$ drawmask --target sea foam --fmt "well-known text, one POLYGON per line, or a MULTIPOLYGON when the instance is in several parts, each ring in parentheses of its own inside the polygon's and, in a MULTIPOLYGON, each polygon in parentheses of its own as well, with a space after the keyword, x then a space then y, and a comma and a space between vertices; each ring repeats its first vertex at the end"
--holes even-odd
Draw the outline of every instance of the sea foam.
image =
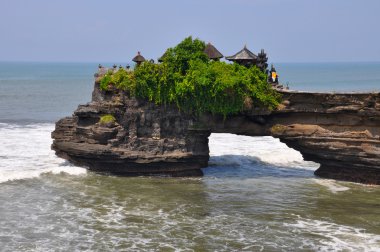
POLYGON ((380 235, 368 233, 363 229, 350 226, 341 225, 325 221, 303 218, 299 216, 295 216, 297 220, 293 223, 284 223, 284 226, 292 229, 292 232, 304 237, 312 235, 320 238, 318 244, 308 239, 303 239, 303 245, 300 249, 319 251, 379 251, 380 243, 380 235))
POLYGON ((231 134, 211 134, 209 139, 210 151, 210 156, 215 157, 225 156, 229 158, 221 160, 225 166, 229 162, 240 164, 242 161, 240 157, 243 156, 249 157, 257 161, 277 166, 299 168, 313 170, 315 170, 320 166, 313 162, 304 161, 304 160, 300 152, 290 148, 283 143, 282 144, 279 140, 269 136, 261 137, 257 137, 243 136, 231 134))
POLYGON ((0 123, 0 137, 1 141, 0 148, 0 183, 12 180, 34 178, 39 176, 44 173, 50 173, 57 174, 62 172, 74 175, 86 174, 86 169, 70 165, 70 164, 62 159, 58 158, 50 148, 52 141, 50 134, 54 128, 54 124, 42 124, 20 125, 0 123))

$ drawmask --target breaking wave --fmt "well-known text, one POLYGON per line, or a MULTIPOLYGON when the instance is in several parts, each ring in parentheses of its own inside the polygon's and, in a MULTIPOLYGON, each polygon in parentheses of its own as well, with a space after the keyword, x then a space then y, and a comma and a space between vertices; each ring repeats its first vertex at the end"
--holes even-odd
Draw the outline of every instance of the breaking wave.
POLYGON ((80 175, 86 173, 86 169, 70 165, 70 164, 62 159, 58 158, 50 148, 52 141, 50 134, 54 128, 54 124, 41 124, 21 125, 0 123, 0 183, 15 180, 34 178, 46 173, 58 174, 62 172, 73 175, 80 175))

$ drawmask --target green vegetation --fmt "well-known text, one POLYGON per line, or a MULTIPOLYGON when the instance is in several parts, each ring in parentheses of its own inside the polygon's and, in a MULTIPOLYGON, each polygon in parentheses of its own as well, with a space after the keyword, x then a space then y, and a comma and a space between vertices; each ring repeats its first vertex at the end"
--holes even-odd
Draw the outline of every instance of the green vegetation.
MULTIPOLYGON (((128 72, 124 69, 122 68, 115 72, 115 73, 111 70, 108 71, 102 78, 100 82, 100 88, 103 90, 108 90, 110 86, 114 85, 117 89, 127 90, 132 91, 134 92, 135 88, 135 84, 134 75, 132 72, 128 72)), ((131 94, 134 95, 134 93, 131 94)))
POLYGON ((175 103, 183 111, 199 114, 203 112, 209 112, 226 116, 230 114, 235 114, 243 110, 249 100, 250 105, 272 109, 277 107, 281 96, 267 85, 267 76, 255 66, 249 67, 217 61, 210 61, 204 53, 205 42, 188 37, 175 47, 167 49, 162 59, 163 63, 157 64, 147 61, 138 66, 132 72, 121 69, 115 73, 109 72, 101 79, 100 86, 101 90, 108 90, 110 86, 127 91, 133 96, 145 98, 158 104, 168 104, 175 103))
POLYGON ((286 126, 279 124, 275 124, 277 125, 272 126, 270 130, 272 133, 273 134, 282 134, 287 128, 286 126))
POLYGON ((105 115, 101 116, 101 117, 99 121, 100 124, 105 125, 107 124, 116 122, 116 120, 114 116, 110 114, 105 115))

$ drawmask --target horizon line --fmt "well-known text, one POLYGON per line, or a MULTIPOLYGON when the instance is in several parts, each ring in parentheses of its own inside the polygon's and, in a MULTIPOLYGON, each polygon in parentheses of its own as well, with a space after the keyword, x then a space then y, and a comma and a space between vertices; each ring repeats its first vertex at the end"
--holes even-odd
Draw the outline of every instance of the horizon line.
MULTIPOLYGON (((35 60, 0 60, 0 63, 54 63, 64 63, 73 64, 77 63, 82 64, 86 63, 91 64, 99 64, 103 63, 116 64, 135 64, 131 61, 107 61, 109 60, 103 61, 64 61, 66 60, 60 61, 52 61, 48 60, 44 61, 44 60, 39 61, 35 60)), ((340 60, 328 61, 322 61, 316 60, 318 61, 272 61, 267 63, 270 64, 272 63, 277 64, 277 63, 284 64, 303 64, 328 63, 326 64, 333 63, 380 63, 380 60, 361 60, 355 61, 351 60, 347 61, 340 60)))

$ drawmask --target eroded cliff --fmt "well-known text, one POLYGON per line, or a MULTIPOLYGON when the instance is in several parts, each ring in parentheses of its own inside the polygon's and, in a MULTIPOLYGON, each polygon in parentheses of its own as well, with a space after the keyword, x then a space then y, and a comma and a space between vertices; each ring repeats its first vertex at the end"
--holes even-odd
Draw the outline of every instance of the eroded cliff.
POLYGON ((301 152, 304 159, 316 162, 322 166, 314 173, 322 177, 372 184, 380 184, 380 94, 327 94, 287 93, 285 97, 286 107, 272 114, 269 121, 274 125, 271 129, 271 133, 289 146, 301 152))
POLYGON ((202 175, 200 168, 206 167, 209 158, 208 139, 210 131, 206 130, 198 130, 192 127, 194 122, 193 117, 183 114, 173 106, 158 106, 147 101, 130 98, 123 92, 116 90, 100 91, 99 84, 95 83, 92 102, 85 105, 80 105, 71 117, 64 118, 56 123, 56 129, 51 135, 54 140, 52 147, 58 156, 62 157, 78 165, 85 166, 92 170, 102 172, 126 175, 159 174, 174 176, 187 176, 202 175), (114 115, 116 122, 104 125, 99 122, 100 117, 107 114, 114 115))
POLYGON ((52 147, 58 156, 95 171, 125 175, 160 174, 175 176, 194 176, 202 175, 201 168, 207 167, 209 156, 208 137, 211 132, 220 133, 230 133, 257 136, 271 135, 278 138, 289 146, 301 152, 306 160, 314 161, 322 165, 314 174, 323 177, 367 183, 380 184, 380 97, 379 93, 367 94, 335 94, 283 92, 283 102, 276 111, 271 111, 247 107, 241 114, 226 118, 205 114, 199 117, 188 115, 178 110, 176 106, 158 106, 149 102, 129 97, 126 93, 117 90, 101 91, 96 81, 93 93, 92 101, 86 105, 80 105, 71 117, 64 118, 56 123, 56 128, 52 135, 54 140, 52 147), (100 116, 110 114, 116 118, 116 122, 103 125, 99 122, 100 116))

